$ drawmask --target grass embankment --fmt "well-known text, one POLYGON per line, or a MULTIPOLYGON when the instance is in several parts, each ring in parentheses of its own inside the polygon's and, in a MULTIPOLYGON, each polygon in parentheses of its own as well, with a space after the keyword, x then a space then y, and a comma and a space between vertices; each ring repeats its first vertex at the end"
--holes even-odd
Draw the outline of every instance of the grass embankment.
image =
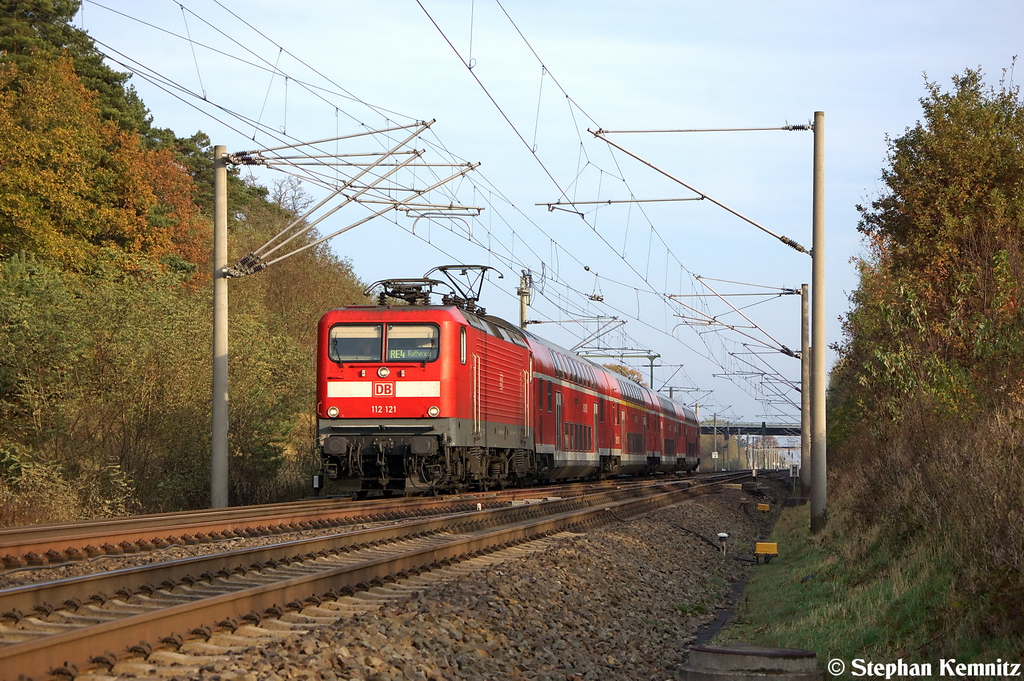
POLYGON ((778 543, 779 556, 766 565, 755 566, 732 623, 713 640, 717 644, 739 643, 814 650, 820 665, 835 657, 848 662, 856 657, 872 662, 936 662, 941 657, 956 658, 958 662, 993 662, 997 659, 1020 661, 1024 646, 1021 638, 994 639, 978 626, 978 605, 958 600, 951 588, 958 567, 944 557, 943 541, 918 541, 896 555, 884 547, 888 543, 866 534, 844 539, 830 532, 812 538, 809 533, 809 505, 784 509, 777 522, 770 540, 778 543))

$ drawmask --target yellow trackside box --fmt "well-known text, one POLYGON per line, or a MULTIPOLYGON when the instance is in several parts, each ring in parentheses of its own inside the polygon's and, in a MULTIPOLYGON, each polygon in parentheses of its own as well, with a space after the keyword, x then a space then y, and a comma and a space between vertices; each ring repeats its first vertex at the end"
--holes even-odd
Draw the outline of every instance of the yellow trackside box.
POLYGON ((755 548, 755 554, 760 555, 773 556, 778 554, 777 543, 757 542, 755 548))
POLYGON ((762 503, 758 503, 757 508, 760 511, 764 511, 766 512, 770 510, 770 505, 768 504, 762 503))

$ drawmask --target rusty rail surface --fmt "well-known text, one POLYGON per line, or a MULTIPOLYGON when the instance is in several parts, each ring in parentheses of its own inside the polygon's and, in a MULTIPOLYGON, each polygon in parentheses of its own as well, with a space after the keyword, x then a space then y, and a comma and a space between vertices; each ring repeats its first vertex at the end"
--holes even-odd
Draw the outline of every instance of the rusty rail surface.
POLYGON ((67 604, 80 608, 82 598, 110 592, 126 602, 138 593, 159 597, 168 606, 0 647, 0 677, 47 677, 56 669, 72 674, 113 650, 123 650, 145 640, 151 649, 166 638, 195 636, 213 626, 236 626, 239 619, 260 619, 265 612, 278 615, 284 610, 368 586, 371 581, 460 560, 567 529, 580 529, 674 504, 689 497, 718 489, 720 484, 746 475, 736 473, 705 478, 701 481, 679 481, 626 490, 608 490, 581 497, 464 513, 245 550, 0 591, 0 612, 17 621, 26 610, 44 616, 67 604), (309 572, 263 584, 247 572, 261 570, 270 565, 275 571, 279 565, 297 566, 309 572), (189 602, 181 602, 198 581, 208 585, 206 589, 228 588, 233 578, 238 588, 189 602), (374 545, 379 548, 393 542, 393 550, 385 555, 366 555, 374 545), (337 565, 337 557, 348 555, 356 561, 337 565))
POLYGON ((477 503, 489 508, 516 499, 555 495, 578 495, 594 489, 629 486, 637 483, 630 481, 603 481, 598 483, 588 483, 431 497, 410 497, 356 501, 340 498, 251 506, 144 515, 56 524, 0 528, 0 558, 4 570, 61 565, 105 555, 117 555, 145 552, 175 544, 208 543, 236 537, 266 536, 312 529, 326 529, 356 522, 370 522, 393 518, 395 514, 423 514, 474 508, 477 503))

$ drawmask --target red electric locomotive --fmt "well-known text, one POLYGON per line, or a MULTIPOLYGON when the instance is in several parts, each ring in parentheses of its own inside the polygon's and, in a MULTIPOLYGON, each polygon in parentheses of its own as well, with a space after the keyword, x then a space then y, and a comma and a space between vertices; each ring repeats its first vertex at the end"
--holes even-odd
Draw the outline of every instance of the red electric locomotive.
POLYGON ((488 315, 476 303, 486 267, 447 266, 436 269, 448 277, 453 293, 443 297, 441 305, 430 304, 434 286, 445 283, 434 279, 390 280, 373 285, 382 289, 378 305, 346 307, 330 311, 320 321, 318 333, 318 422, 324 474, 342 491, 383 494, 452 491, 532 484, 541 481, 696 469, 699 464, 699 427, 693 411, 507 322, 488 315), (461 287, 448 270, 480 275, 476 287, 461 287))

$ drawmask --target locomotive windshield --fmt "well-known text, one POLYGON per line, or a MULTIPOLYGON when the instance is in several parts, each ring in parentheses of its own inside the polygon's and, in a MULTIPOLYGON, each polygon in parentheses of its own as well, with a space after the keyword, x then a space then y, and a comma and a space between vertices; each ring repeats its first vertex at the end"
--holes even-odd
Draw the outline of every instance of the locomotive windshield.
POLYGON ((329 341, 329 358, 336 362, 344 362, 367 361, 377 362, 381 361, 382 340, 382 325, 378 324, 370 325, 346 325, 334 325, 330 330, 329 341))
POLYGON ((437 359, 439 352, 439 328, 433 325, 395 324, 389 324, 387 330, 387 349, 386 356, 388 361, 400 361, 429 362, 437 359))

